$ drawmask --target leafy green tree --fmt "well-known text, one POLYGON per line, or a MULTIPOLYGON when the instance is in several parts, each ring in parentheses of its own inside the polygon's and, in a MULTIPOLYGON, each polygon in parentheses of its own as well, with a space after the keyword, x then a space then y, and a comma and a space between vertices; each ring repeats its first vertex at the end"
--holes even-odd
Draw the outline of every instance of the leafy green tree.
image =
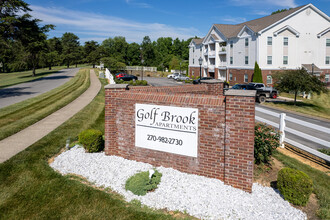
POLYGON ((309 73, 303 68, 302 68, 295 70, 291 70, 281 71, 274 74, 273 75, 274 80, 275 82, 275 86, 279 91, 286 92, 294 92, 295 96, 294 101, 294 105, 296 105, 296 99, 298 92, 315 92, 319 94, 321 92, 326 92, 327 90, 324 83, 316 76, 309 73))
POLYGON ((47 33, 50 29, 54 29, 54 25, 45 25, 40 27, 38 23, 42 20, 32 18, 29 14, 26 14, 19 18, 19 31, 17 34, 19 39, 22 43, 23 46, 28 54, 27 61, 31 64, 32 68, 32 72, 33 76, 35 76, 35 72, 38 64, 41 52, 46 49, 46 39, 47 37, 45 33, 47 33))
POLYGON ((113 57, 122 62, 126 62, 127 58, 126 56, 128 44, 126 41, 125 37, 119 36, 115 36, 117 37, 105 39, 102 43, 102 48, 105 56, 108 57, 113 57))
POLYGON ((105 67, 109 68, 111 70, 109 71, 115 72, 125 69, 126 66, 125 63, 118 61, 116 58, 112 57, 105 57, 100 60, 104 63, 105 67))
POLYGON ((61 60, 60 58, 60 54, 62 50, 61 42, 59 38, 55 37, 46 40, 46 48, 41 57, 41 63, 47 65, 50 71, 55 64, 59 64, 61 60))
POLYGON ((155 50, 154 46, 151 41, 149 36, 145 36, 141 44, 141 49, 142 55, 141 57, 144 62, 143 65, 146 66, 152 66, 154 64, 155 54, 155 50))
POLYGON ((252 81, 258 83, 263 83, 262 75, 261 68, 260 70, 259 66, 257 62, 255 62, 254 72, 252 81))
POLYGON ((180 67, 180 60, 175 56, 173 56, 170 62, 169 66, 170 70, 175 69, 179 69, 180 67))
POLYGON ((280 9, 271 13, 271 15, 283 12, 287 11, 293 8, 288 8, 290 9, 280 9))
POLYGON ((127 52, 127 64, 132 66, 139 65, 141 64, 141 60, 140 57, 141 53, 140 49, 140 45, 136 43, 132 43, 128 45, 127 52))
POLYGON ((93 68, 95 68, 95 65, 100 62, 101 56, 101 52, 99 44, 95 41, 86 41, 84 47, 84 53, 86 58, 86 62, 93 65, 93 68))
POLYGON ((69 69, 70 64, 76 61, 77 57, 77 52, 78 54, 80 44, 79 41, 79 37, 74 34, 69 32, 65 32, 67 33, 64 33, 61 39, 62 43, 62 56, 63 60, 69 69))
POLYGON ((7 65, 14 56, 13 51, 13 45, 18 38, 17 32, 20 31, 20 18, 24 16, 29 11, 31 11, 28 4, 21 0, 1 0, 0 3, 0 49, 1 47, 0 54, 0 63, 2 63, 2 71, 5 72, 7 65))

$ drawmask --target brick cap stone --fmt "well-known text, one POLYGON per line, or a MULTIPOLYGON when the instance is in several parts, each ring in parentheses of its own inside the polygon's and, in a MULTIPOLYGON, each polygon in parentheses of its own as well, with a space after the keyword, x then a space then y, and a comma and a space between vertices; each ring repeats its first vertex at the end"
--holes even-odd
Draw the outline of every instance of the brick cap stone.
POLYGON ((240 90, 234 89, 230 89, 225 91, 225 96, 240 96, 255 97, 256 95, 256 91, 254 90, 240 90))
POLYGON ((200 80, 201 83, 210 84, 223 83, 223 81, 216 79, 211 79, 209 80, 200 80))
POLYGON ((106 89, 124 89, 129 85, 127 84, 109 84, 104 87, 106 89))

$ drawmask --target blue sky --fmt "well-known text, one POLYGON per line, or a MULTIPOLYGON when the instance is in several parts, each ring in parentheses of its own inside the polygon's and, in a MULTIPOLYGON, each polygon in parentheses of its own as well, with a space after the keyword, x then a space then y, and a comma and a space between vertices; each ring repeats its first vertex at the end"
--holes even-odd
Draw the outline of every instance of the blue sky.
POLYGON ((330 16, 330 0, 306 1, 302 0, 203 0, 118 0, 26 0, 33 11, 31 14, 37 18, 41 19, 46 24, 55 24, 57 28, 49 33, 49 37, 61 37, 64 32, 72 32, 79 36, 81 43, 90 40, 95 40, 101 43, 105 39, 116 36, 124 36, 128 42, 135 42, 140 43, 144 36, 148 35, 153 41, 160 37, 168 37, 184 39, 191 37, 198 36, 203 37, 208 31, 212 24, 216 23, 235 24, 269 15, 270 13, 279 9, 295 7, 311 3, 330 16))

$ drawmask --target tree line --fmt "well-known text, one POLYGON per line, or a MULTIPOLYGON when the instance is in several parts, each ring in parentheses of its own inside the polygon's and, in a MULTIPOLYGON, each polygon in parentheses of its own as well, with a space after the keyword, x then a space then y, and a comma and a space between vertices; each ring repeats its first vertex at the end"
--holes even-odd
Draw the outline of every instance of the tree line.
POLYGON ((145 36, 140 44, 134 42, 130 43, 126 42, 125 37, 121 36, 105 39, 101 44, 95 41, 88 41, 81 45, 78 37, 73 33, 68 32, 59 37, 48 38, 47 33, 56 27, 53 25, 40 25, 41 20, 32 17, 29 13, 31 10, 28 4, 21 0, 1 0, 0 5, 0 72, 8 72, 28 70, 32 70, 34 76, 36 68, 47 67, 50 69, 54 66, 64 65, 69 66, 83 63, 87 63, 94 66, 102 62, 111 69, 116 70, 123 69, 126 65, 133 66, 156 66, 158 70, 173 69, 188 69, 189 50, 188 46, 192 38, 187 40, 173 39, 170 37, 161 37, 152 42, 149 36, 145 36))

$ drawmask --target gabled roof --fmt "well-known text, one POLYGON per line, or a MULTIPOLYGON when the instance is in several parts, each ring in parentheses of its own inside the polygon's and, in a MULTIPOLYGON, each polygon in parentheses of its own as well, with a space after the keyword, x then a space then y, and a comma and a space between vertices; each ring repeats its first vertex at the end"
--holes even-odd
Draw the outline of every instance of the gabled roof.
POLYGON ((220 39, 214 34, 211 34, 212 38, 216 41, 220 39))
POLYGON ((191 40, 197 45, 199 45, 203 42, 204 38, 195 38, 191 40))
POLYGON ((296 12, 306 6, 307 5, 302 5, 304 6, 297 7, 284 12, 278 13, 264 17, 249 21, 239 24, 234 25, 226 24, 214 24, 222 34, 224 34, 227 39, 229 38, 236 37, 245 25, 249 27, 250 29, 256 33, 266 28, 292 14, 296 12))

